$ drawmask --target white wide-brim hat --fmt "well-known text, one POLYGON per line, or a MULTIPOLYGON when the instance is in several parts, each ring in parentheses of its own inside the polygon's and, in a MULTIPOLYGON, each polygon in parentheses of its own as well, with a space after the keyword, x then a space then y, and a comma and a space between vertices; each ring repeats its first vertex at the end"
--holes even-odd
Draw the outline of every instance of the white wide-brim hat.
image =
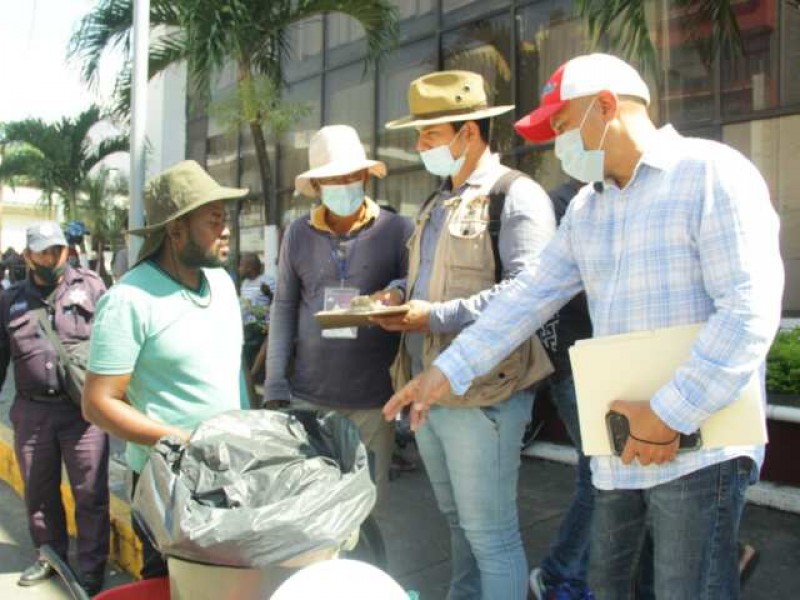
POLYGON ((309 147, 309 161, 310 169, 296 176, 295 181, 295 187, 298 192, 310 197, 318 197, 318 193, 310 181, 316 179, 346 175, 366 169, 372 176, 385 177, 387 170, 386 165, 380 161, 367 159, 365 151, 356 131, 352 127, 345 125, 332 125, 321 128, 312 138, 309 147))

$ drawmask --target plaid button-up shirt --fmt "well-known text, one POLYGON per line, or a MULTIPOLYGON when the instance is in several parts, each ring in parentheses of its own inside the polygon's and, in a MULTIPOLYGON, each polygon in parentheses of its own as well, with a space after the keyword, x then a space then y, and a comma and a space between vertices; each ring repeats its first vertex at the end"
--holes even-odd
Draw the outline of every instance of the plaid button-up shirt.
MULTIPOLYGON (((651 400, 651 407, 668 426, 685 433, 694 432, 707 417, 732 402, 755 371, 763 370, 765 356, 779 323, 784 276, 778 241, 779 221, 770 201, 768 188, 758 170, 738 152, 717 142, 682 137, 670 125, 654 133, 628 184, 622 189, 609 182, 601 193, 586 185, 574 198, 552 243, 544 250, 537 270, 520 274, 489 305, 476 324, 464 331, 434 363, 445 373, 456 393, 464 393, 474 378, 487 372, 542 325, 550 315, 582 289, 587 294, 595 335, 600 336, 704 322, 689 359, 651 400)), ((763 447, 729 447, 682 453, 671 463, 644 467, 635 462, 625 467, 617 456, 592 458, 593 483, 600 489, 639 489, 651 487, 737 456, 749 456, 759 464, 763 461, 763 447)))

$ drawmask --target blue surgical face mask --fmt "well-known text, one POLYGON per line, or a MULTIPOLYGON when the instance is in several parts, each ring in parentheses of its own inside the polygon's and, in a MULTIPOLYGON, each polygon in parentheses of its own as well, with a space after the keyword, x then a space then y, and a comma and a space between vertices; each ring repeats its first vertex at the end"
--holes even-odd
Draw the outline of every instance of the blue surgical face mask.
POLYGON ((425 167, 428 172, 439 177, 449 177, 458 173, 463 166, 466 158, 466 149, 458 159, 454 158, 451 151, 451 146, 458 137, 463 129, 463 126, 450 143, 445 145, 438 146, 425 151, 420 152, 420 156, 425 167))
POLYGON ((565 173, 578 180, 585 183, 604 180, 604 152, 602 148, 609 124, 607 122, 600 143, 600 147, 595 150, 586 150, 581 136, 582 128, 594 103, 594 100, 587 109, 578 128, 563 133, 555 138, 555 153, 561 162, 561 166, 565 173))
POLYGON ((338 216, 345 217, 354 214, 362 204, 364 199, 364 186, 363 181, 356 181, 348 184, 334 185, 320 185, 322 203, 333 213, 338 216))

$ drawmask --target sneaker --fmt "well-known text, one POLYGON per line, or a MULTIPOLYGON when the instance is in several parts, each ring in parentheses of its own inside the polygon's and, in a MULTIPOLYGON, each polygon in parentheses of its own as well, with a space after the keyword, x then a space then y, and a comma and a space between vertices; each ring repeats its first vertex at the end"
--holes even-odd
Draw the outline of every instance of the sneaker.
POLYGON ((595 596, 584 583, 579 583, 563 581, 556 584, 548 583, 545 579, 544 572, 538 567, 532 570, 529 579, 530 587, 536 600, 596 600, 595 596))
POLYGON ((42 583, 53 576, 55 572, 54 568, 46 560, 38 559, 29 567, 23 571, 18 581, 18 585, 26 587, 36 585, 42 583))
POLYGON ((400 453, 395 452, 392 457, 390 466, 391 470, 399 472, 409 472, 417 470, 417 464, 413 461, 406 458, 400 453))

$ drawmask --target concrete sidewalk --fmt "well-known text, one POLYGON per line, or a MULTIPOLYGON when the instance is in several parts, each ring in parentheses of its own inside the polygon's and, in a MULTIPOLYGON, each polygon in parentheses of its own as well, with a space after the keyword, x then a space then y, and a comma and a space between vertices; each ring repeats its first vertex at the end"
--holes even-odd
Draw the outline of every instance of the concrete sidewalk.
MULTIPOLYGON (((382 523, 392 575, 407 589, 419 590, 422 600, 440 600, 445 597, 449 578, 449 535, 446 525, 436 509, 431 489, 423 470, 404 474, 392 482, 388 516, 382 523)), ((800 596, 800 516, 750 505, 746 509, 741 537, 759 548, 761 560, 743 594, 743 600, 792 600, 800 596)), ((520 499, 523 534, 530 563, 535 565, 545 553, 568 502, 573 476, 571 467, 542 460, 524 459, 521 471, 520 499)), ((25 523, 23 502, 9 486, 0 483, 0 599, 61 599, 70 598, 55 580, 33 588, 21 588, 16 585, 19 571, 30 563, 33 553, 25 523)), ((114 572, 109 581, 108 586, 118 585, 130 579, 125 573, 114 572)))
MULTIPOLYGON (((391 574, 407 589, 419 590, 422 600, 439 600, 445 597, 449 578, 449 531, 436 507, 432 490, 422 469, 399 476, 391 483, 387 514, 381 525, 386 543, 391 574)), ((800 515, 751 505, 746 506, 741 537, 755 546, 760 552, 760 562, 742 596, 744 600, 792 600, 800 596, 800 515)), ((533 567, 544 556, 570 500, 574 475, 574 467, 539 459, 523 458, 520 476, 520 518, 529 562, 533 567)), ((28 534, 22 499, 7 485, 0 483, 0 599, 69 598, 55 581, 32 588, 20 588, 15 584, 20 571, 31 563, 34 557, 28 534)), ((113 548, 122 554, 122 563, 131 566, 130 548, 124 542, 130 533, 119 473, 123 467, 117 465, 112 476, 112 490, 116 498, 112 507, 118 531, 113 548)), ((13 388, 9 381, 0 399, 0 427, 5 422, 13 388)), ((5 445, 5 458, 10 458, 10 441, 6 425, 5 439, 0 439, 0 452, 5 445)), ((129 579, 125 574, 114 574, 108 585, 117 585, 129 579)))
MULTIPOLYGON (((11 487, 5 483, 0 483, 0 597, 4 600, 71 600, 72 597, 56 576, 43 584, 27 588, 20 587, 16 583, 22 570, 31 565, 36 556, 28 532, 26 515, 23 501, 11 487)), ((132 581, 131 576, 112 565, 107 571, 106 587, 114 587, 132 581)), ((77 564, 72 552, 70 558, 71 565, 77 564)))

